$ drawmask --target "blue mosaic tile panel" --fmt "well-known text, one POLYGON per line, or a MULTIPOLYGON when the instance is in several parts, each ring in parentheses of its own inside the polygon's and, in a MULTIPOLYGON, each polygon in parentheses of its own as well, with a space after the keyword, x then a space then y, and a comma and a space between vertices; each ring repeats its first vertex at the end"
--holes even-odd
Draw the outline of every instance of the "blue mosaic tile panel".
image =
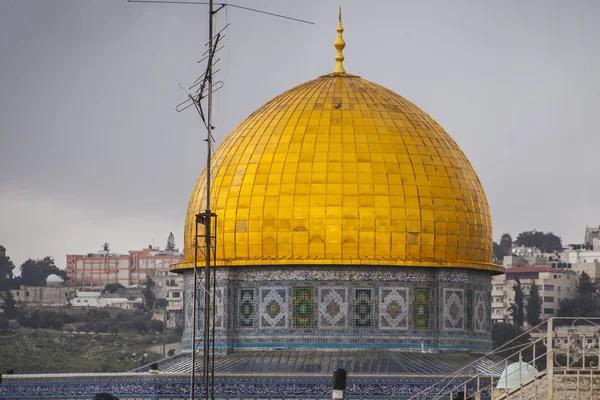
POLYGON ((465 313, 464 290, 460 289, 447 288, 443 290, 443 329, 449 331, 455 331, 464 330, 465 320, 465 313))
POLYGON ((354 289, 354 295, 353 320, 355 328, 362 328, 366 329, 374 327, 374 318, 373 289, 369 288, 362 288, 360 289, 354 289))
POLYGON ((415 288, 414 291, 413 314, 413 318, 414 328, 421 330, 426 330, 430 329, 431 325, 430 299, 431 297, 430 293, 430 289, 426 288, 415 288))
POLYGON ((486 292, 475 291, 474 306, 475 331, 483 333, 488 331, 487 319, 487 310, 488 308, 486 302, 487 296, 486 292))
POLYGON ((293 311, 292 328, 302 328, 309 329, 314 327, 314 298, 313 294, 314 290, 312 287, 293 287, 293 311))
POLYGON ((289 324, 289 313, 288 309, 289 305, 287 288, 283 287, 264 287, 259 289, 259 324, 261 328, 287 328, 289 324))
POLYGON ((319 328, 327 329, 342 328, 347 328, 348 324, 348 289, 341 287, 324 287, 319 289, 318 308, 318 320, 319 328))
POLYGON ((409 313, 409 289, 406 287, 381 287, 379 290, 379 328, 384 329, 403 330, 408 329, 409 325, 408 319, 409 313))
POLYGON ((238 289, 238 310, 237 314, 238 328, 245 329, 256 328, 256 322, 257 310, 255 298, 255 289, 251 288, 238 289))
POLYGON ((468 331, 472 331, 473 327, 473 291, 471 290, 466 290, 465 295, 465 310, 466 330, 468 331))
POLYGON ((226 297, 224 293, 225 289, 223 288, 216 288, 215 297, 215 328, 220 329, 224 329, 225 325, 226 318, 225 311, 225 297, 226 297))

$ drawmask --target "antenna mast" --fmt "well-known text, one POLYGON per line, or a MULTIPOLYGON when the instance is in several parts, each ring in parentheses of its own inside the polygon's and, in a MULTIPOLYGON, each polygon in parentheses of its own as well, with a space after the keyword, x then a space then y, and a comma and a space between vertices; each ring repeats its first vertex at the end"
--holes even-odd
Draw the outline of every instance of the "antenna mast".
POLYGON ((217 215, 211 209, 211 170, 213 135, 213 93, 223 87, 223 81, 214 82, 213 77, 219 70, 214 70, 214 66, 220 60, 214 58, 215 54, 224 47, 219 47, 219 41, 224 37, 223 33, 229 24, 215 34, 215 16, 222 8, 229 7, 289 20, 307 24, 314 24, 312 22, 266 11, 224 2, 205 1, 149 0, 128 0, 129 3, 139 3, 205 5, 209 5, 209 31, 208 50, 203 54, 204 58, 200 62, 207 60, 207 69, 194 83, 188 90, 196 89, 196 96, 184 89, 189 97, 175 107, 178 113, 194 105, 207 129, 207 154, 205 179, 206 185, 206 193, 205 210, 195 214, 194 258, 193 315, 192 344, 192 366, 190 399, 195 400, 196 346, 196 333, 199 327, 200 318, 197 313, 200 307, 199 286, 203 292, 204 303, 202 308, 204 312, 203 325, 203 355, 202 360, 203 394, 204 399, 214 399, 215 394, 214 385, 215 318, 216 310, 216 247, 217 215), (198 264, 198 249, 204 253, 204 284, 199 283, 198 264), (206 97, 207 103, 207 109, 205 114, 201 103, 206 97), (199 238, 204 239, 204 248, 200 247, 199 238), (199 232, 199 225, 204 226, 204 232, 199 232))

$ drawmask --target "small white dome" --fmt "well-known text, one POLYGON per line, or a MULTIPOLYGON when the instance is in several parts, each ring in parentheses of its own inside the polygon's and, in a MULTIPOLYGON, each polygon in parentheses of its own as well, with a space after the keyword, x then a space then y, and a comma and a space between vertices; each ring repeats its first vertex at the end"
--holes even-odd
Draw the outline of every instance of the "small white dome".
POLYGON ((55 274, 50 274, 46 279, 46 283, 53 284, 58 284, 62 283, 62 278, 55 274))

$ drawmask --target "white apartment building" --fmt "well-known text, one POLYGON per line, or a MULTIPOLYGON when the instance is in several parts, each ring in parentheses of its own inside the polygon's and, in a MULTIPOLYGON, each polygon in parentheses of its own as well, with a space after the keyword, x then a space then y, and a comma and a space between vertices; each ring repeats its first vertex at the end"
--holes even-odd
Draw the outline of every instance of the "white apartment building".
MULTIPOLYGON (((577 326, 575 330, 571 325, 567 326, 554 327, 553 338, 553 348, 570 348, 574 345, 592 349, 597 349, 600 344, 600 338, 598 335, 598 328, 595 326, 577 326)), ((532 339, 536 339, 543 338, 544 345, 547 345, 547 332, 531 332, 532 339)))
POLYGON ((67 262, 66 269, 70 284, 80 289, 93 290, 102 290, 107 283, 118 283, 126 287, 140 287, 146 281, 149 271, 164 275, 170 274, 169 266, 183 261, 183 254, 176 251, 163 250, 150 246, 141 250, 130 250, 128 254, 118 254, 107 251, 100 251, 83 255, 67 255, 67 262))
MULTIPOLYGON (((569 266, 574 271, 578 273, 584 272, 589 275, 592 281, 596 283, 600 283, 600 247, 595 247, 591 251, 583 248, 575 248, 572 247, 561 254, 561 260, 569 266)), ((593 239, 597 242, 598 239, 593 239)))
POLYGON ((507 268, 505 274, 492 276, 492 318, 494 322, 499 321, 511 321, 512 319, 508 312, 511 303, 514 302, 514 292, 513 288, 517 276, 520 280, 523 288, 525 304, 527 300, 531 286, 534 282, 538 286, 542 302, 542 313, 541 318, 546 319, 555 315, 559 308, 560 300, 575 297, 578 277, 575 272, 565 269, 557 269, 547 266, 528 266, 522 267, 507 268))

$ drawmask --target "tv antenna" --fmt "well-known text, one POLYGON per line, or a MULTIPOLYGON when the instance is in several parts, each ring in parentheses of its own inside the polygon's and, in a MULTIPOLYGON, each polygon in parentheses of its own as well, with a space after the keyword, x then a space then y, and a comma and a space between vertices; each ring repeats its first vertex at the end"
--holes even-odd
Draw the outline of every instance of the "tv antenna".
POLYGON ((204 1, 128 0, 128 3, 135 3, 183 5, 208 5, 208 27, 209 41, 204 45, 209 48, 202 54, 202 58, 198 63, 206 62, 206 68, 204 72, 187 90, 182 87, 187 95, 187 99, 177 105, 176 110, 181 112, 193 106, 200 116, 207 131, 207 135, 205 140, 207 144, 205 210, 195 214, 194 262, 194 280, 192 346, 192 366, 190 399, 195 400, 196 344, 198 297, 198 285, 202 288, 204 297, 203 352, 202 368, 203 390, 203 398, 214 400, 215 393, 214 386, 215 315, 216 309, 216 252, 217 214, 211 211, 211 170, 213 135, 214 130, 212 113, 213 103, 213 94, 225 85, 222 81, 214 81, 214 75, 220 71, 216 66, 220 59, 215 59, 215 54, 225 46, 220 46, 220 42, 224 37, 229 23, 216 34, 215 29, 215 20, 217 13, 226 7, 234 8, 307 24, 314 24, 313 22, 244 6, 224 2, 204 1), (200 248, 204 256, 204 284, 199 283, 198 266, 199 238, 204 239, 204 249, 200 248), (203 226, 203 233, 199 231, 199 226, 203 226), (206 108, 202 105, 206 99, 206 108))

